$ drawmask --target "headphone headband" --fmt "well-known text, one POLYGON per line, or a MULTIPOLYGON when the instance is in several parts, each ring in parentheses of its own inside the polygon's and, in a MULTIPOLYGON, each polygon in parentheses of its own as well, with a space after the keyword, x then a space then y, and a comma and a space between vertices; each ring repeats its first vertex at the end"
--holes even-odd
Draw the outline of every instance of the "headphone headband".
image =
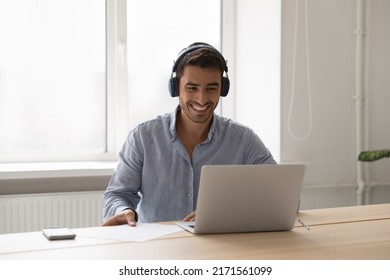
POLYGON ((205 43, 195 43, 182 50, 179 54, 172 68, 172 73, 175 73, 180 62, 186 55, 198 49, 202 48, 206 48, 211 50, 218 54, 222 59, 224 62, 224 64, 223 69, 226 74, 228 71, 228 69, 226 61, 223 56, 217 49, 210 45, 205 43))

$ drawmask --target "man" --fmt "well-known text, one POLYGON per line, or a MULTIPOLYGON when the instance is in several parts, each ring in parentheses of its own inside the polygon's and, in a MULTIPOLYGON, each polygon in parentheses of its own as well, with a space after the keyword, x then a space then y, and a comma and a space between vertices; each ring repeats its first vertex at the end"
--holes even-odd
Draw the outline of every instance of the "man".
POLYGON ((142 222, 153 222, 175 220, 194 220, 201 169, 203 165, 220 164, 274 164, 275 162, 271 154, 256 134, 249 128, 214 113, 221 96, 227 96, 230 84, 227 74, 228 69, 224 57, 213 46, 203 43, 194 43, 180 53, 173 67, 169 88, 171 96, 179 96, 179 105, 173 113, 166 114, 141 124, 130 132, 119 155, 119 162, 104 195, 104 226, 124 224, 135 226, 138 219, 142 222))

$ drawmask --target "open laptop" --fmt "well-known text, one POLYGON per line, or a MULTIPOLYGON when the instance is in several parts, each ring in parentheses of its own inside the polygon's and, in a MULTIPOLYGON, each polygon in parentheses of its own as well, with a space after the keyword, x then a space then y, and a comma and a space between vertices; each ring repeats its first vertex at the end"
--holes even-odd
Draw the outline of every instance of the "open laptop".
POLYGON ((213 165, 203 166, 201 173, 196 213, 196 220, 192 222, 176 222, 176 224, 190 232, 197 234, 212 233, 227 233, 289 230, 293 228, 299 206, 300 196, 305 167, 303 164, 268 164, 266 165, 213 165))

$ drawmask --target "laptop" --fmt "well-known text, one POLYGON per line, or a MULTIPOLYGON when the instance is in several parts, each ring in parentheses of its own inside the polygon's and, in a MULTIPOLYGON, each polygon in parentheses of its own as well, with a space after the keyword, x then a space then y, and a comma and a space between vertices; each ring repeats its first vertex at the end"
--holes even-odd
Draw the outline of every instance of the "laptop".
POLYGON ((182 221, 176 222, 177 225, 194 234, 251 232, 268 231, 284 231, 291 230, 294 226, 297 213, 299 208, 301 188, 303 180, 305 167, 303 164, 269 164, 265 165, 207 165, 202 167, 196 211, 196 218, 194 222, 186 222, 182 221))

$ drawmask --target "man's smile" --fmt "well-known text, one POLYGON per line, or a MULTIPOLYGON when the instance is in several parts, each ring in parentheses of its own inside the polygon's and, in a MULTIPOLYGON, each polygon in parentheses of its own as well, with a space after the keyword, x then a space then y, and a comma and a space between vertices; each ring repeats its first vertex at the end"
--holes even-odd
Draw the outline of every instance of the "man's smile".
POLYGON ((204 106, 193 104, 190 106, 197 111, 204 111, 208 109, 210 107, 207 105, 202 105, 204 106))

